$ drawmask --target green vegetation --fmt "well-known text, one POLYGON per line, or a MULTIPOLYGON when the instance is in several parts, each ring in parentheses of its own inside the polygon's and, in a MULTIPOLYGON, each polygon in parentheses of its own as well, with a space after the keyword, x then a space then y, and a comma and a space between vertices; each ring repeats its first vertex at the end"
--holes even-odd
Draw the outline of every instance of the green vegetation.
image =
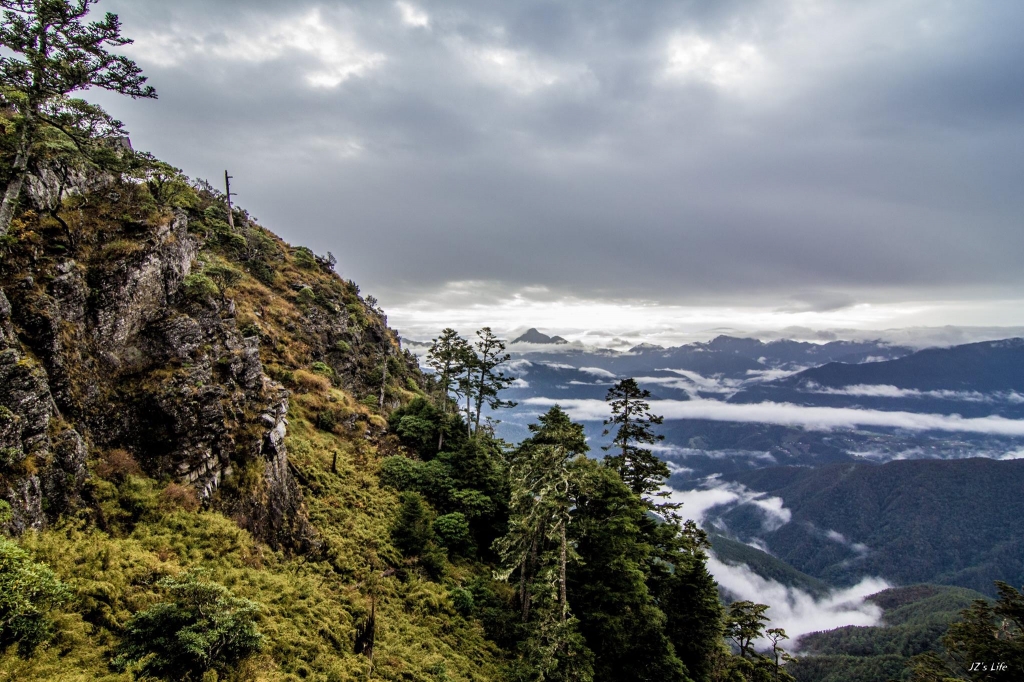
POLYGON ((812 633, 799 638, 801 658, 789 669, 799 682, 873 682, 877 680, 904 679, 909 674, 905 669, 913 656, 941 650, 941 640, 952 622, 956 621, 962 610, 984 596, 969 589, 932 585, 916 585, 889 589, 868 598, 883 609, 882 624, 874 627, 847 626, 824 632, 812 633))
MULTIPOLYGON (((15 157, 6 174, 8 182, 0 208, 0 238, 8 232, 25 179, 38 160, 44 158, 66 178, 74 168, 102 167, 117 156, 109 154, 110 147, 101 142, 122 136, 121 125, 96 106, 68 97, 71 93, 92 87, 97 87, 136 98, 156 98, 154 89, 146 85, 140 69, 128 58, 110 53, 107 47, 120 47, 133 42, 120 35, 120 24, 116 15, 108 13, 99 21, 83 22, 96 0, 44 0, 33 2, 6 0, 0 4, 5 13, 0 29, 0 43, 10 55, 0 59, 0 101, 12 113, 9 117, 15 157)), ((64 196, 61 190, 57 195, 54 214, 64 196)))
POLYGON ((20 655, 29 655, 40 644, 53 634, 53 625, 48 612, 68 600, 69 591, 48 567, 32 560, 27 552, 6 538, 0 537, 0 647, 17 644, 20 655))
POLYGON ((262 648, 263 639, 255 624, 258 605, 250 600, 236 598, 222 585, 202 580, 200 572, 191 571, 178 578, 170 577, 159 581, 158 586, 166 590, 173 601, 159 603, 133 615, 125 625, 119 652, 112 662, 113 667, 120 670, 131 670, 137 674, 161 676, 168 675, 196 679, 212 668, 229 668, 262 648))
POLYGON ((940 653, 930 652, 918 656, 911 662, 911 682, 949 682, 955 680, 1018 680, 1024 668, 1024 595, 1007 583, 997 582, 999 597, 994 605, 987 600, 977 600, 962 612, 960 620, 952 624, 942 640, 944 651, 940 653))
MULTIPOLYGON (((605 450, 616 450, 615 454, 606 455, 607 462, 616 469, 635 494, 643 495, 653 493, 670 474, 667 465, 650 450, 640 446, 653 444, 665 437, 653 434, 652 427, 662 423, 663 419, 650 413, 648 400, 651 395, 650 391, 640 388, 634 379, 630 378, 619 382, 609 390, 607 400, 610 404, 612 416, 603 423, 607 426, 614 426, 616 430, 611 443, 605 450)), ((608 435, 611 431, 606 429, 603 434, 608 435)))
POLYGON ((834 585, 851 585, 865 575, 877 575, 902 586, 925 582, 963 587, 994 597, 996 579, 1015 585, 1024 584, 1024 536, 1005 533, 1002 529, 1015 527, 1024 513, 1024 497, 1017 493, 1024 484, 1024 462, 974 458, 948 461, 914 460, 893 461, 884 464, 846 463, 814 467, 772 467, 735 474, 729 478, 760 492, 781 497, 787 508, 794 510, 792 522, 766 534, 762 526, 763 516, 741 506, 723 515, 722 521, 737 537, 760 536, 774 555, 804 573, 834 585), (847 543, 823 541, 824 530, 833 530, 843 535, 847 543), (853 548, 859 542, 872 549, 865 554, 853 548))
MULTIPOLYGON (((0 285, 15 314, 4 309, 3 349, 37 384, 21 386, 49 414, 24 448, 21 403, 1 406, 0 492, 13 502, 39 489, 33 523, 15 527, 10 505, 0 505, 0 526, 17 538, 0 537, 0 677, 21 680, 343 681, 350 680, 694 682, 790 679, 784 631, 768 627, 765 605, 737 601, 725 613, 707 566, 708 536, 668 505, 650 500, 669 472, 651 450, 661 418, 649 412, 648 393, 627 379, 609 391, 615 451, 602 462, 589 457, 582 427, 556 406, 530 427, 531 436, 516 446, 497 439, 484 412, 510 406, 499 395, 510 383, 504 342, 485 326, 472 344, 448 328, 435 340, 426 360, 435 373, 426 377, 389 328, 375 301, 335 273, 336 259, 284 243, 240 209, 229 215, 222 193, 163 162, 115 143, 122 125, 69 93, 95 85, 134 97, 154 97, 134 63, 105 49, 125 44, 116 15, 82 24, 94 0, 0 1, 6 11, 0 41, 11 55, 0 59, 0 174, 7 184, 0 216, 0 285), (26 174, 43 168, 57 178, 54 196, 17 211, 26 174), (163 268, 122 319, 118 306, 143 260, 163 268), (131 339, 123 344, 95 331, 102 323, 131 339), (90 172, 97 186, 77 181, 90 172)), ((954 631, 981 636, 980 623, 1018 607, 1009 595, 1006 610, 976 608, 971 628, 954 631)))

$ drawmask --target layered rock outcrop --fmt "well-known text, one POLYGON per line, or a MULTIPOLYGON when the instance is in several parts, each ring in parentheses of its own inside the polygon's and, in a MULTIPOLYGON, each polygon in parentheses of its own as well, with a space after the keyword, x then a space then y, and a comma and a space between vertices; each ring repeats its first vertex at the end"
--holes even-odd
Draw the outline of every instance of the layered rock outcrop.
POLYGON ((305 519, 301 495, 289 468, 284 440, 287 427, 288 391, 264 373, 257 336, 242 336, 231 299, 192 300, 182 288, 195 267, 201 239, 189 232, 187 215, 179 211, 149 231, 83 266, 72 257, 40 259, 27 268, 6 267, 0 297, 0 496, 13 507, 12 532, 40 527, 77 506, 85 478, 88 450, 127 449, 150 475, 190 484, 207 503, 237 465, 262 467, 262 480, 232 504, 247 511, 239 520, 272 545, 306 549, 316 545, 316 535, 305 519))

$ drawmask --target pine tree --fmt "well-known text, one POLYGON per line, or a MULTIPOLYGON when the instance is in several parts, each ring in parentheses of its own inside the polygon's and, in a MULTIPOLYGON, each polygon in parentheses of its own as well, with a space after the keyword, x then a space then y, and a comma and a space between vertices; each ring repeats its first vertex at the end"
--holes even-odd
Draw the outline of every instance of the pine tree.
POLYGON ((574 423, 560 407, 554 406, 529 427, 534 435, 522 443, 514 456, 511 468, 512 489, 509 532, 495 543, 495 548, 501 558, 504 569, 499 575, 505 579, 518 572, 521 618, 529 633, 523 651, 525 665, 542 679, 591 680, 592 654, 585 645, 567 599, 567 572, 569 563, 578 560, 578 555, 568 541, 567 527, 579 488, 574 462, 588 450, 582 426, 574 423))
MULTIPOLYGON (((85 17, 97 0, 0 0, 4 20, 0 28, 0 45, 14 55, 0 57, 0 81, 5 101, 18 112, 18 140, 13 171, 0 206, 0 237, 8 231, 26 177, 39 152, 38 143, 46 128, 62 133, 77 147, 84 151, 83 143, 96 134, 96 116, 75 119, 74 112, 82 103, 67 96, 94 86, 134 98, 155 98, 156 94, 134 62, 126 57, 110 53, 107 47, 121 47, 133 41, 120 35, 121 28, 118 16, 108 12, 102 20, 85 23, 85 17)), ((103 128, 120 130, 120 124, 101 116, 103 128)))
MULTIPOLYGON (((427 354, 427 365, 434 370, 440 391, 438 401, 442 416, 446 416, 451 394, 455 391, 457 399, 460 394, 460 388, 463 384, 458 377, 470 370, 472 352, 469 343, 453 329, 445 328, 439 337, 433 339, 432 345, 427 354)), ((438 439, 438 451, 442 448, 444 441, 443 429, 440 429, 438 439)))
MULTIPOLYGON (((604 421, 605 426, 617 426, 611 445, 602 448, 607 451, 616 451, 615 455, 606 455, 605 462, 616 470, 635 494, 642 496, 656 491, 670 474, 668 466, 650 450, 642 447, 663 440, 664 436, 653 434, 652 426, 660 425, 664 418, 652 414, 649 409, 650 392, 640 388, 634 379, 628 378, 620 381, 607 392, 606 401, 610 403, 612 416, 604 421)), ((602 434, 607 435, 612 431, 607 428, 602 434)))
POLYGON ((479 430, 482 407, 485 403, 492 409, 497 409, 516 406, 515 402, 503 401, 498 398, 498 393, 509 386, 515 379, 498 370, 501 365, 509 361, 511 356, 505 352, 505 343, 494 335, 490 327, 485 327, 477 332, 478 340, 475 345, 476 359, 472 384, 475 400, 474 430, 479 430))

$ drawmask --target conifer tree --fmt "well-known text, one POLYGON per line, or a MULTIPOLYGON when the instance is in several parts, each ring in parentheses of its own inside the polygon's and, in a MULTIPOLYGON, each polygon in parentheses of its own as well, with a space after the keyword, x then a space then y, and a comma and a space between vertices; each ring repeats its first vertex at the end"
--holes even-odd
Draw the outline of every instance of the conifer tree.
POLYGON ((515 379, 499 370, 500 366, 510 360, 511 356, 505 352, 505 343, 492 333, 491 327, 485 327, 477 332, 478 340, 475 344, 476 358, 472 383, 475 401, 474 431, 479 429, 482 407, 485 403, 492 409, 496 409, 516 406, 515 402, 503 401, 498 398, 499 392, 509 386, 515 379))
MULTIPOLYGON (((450 398, 450 394, 454 391, 458 397, 461 384, 459 377, 468 371, 471 363, 470 357, 472 353, 469 343, 453 329, 445 328, 439 336, 433 340, 432 345, 427 354, 427 363, 434 371, 440 390, 438 401, 442 416, 446 415, 450 398)), ((439 429, 438 450, 443 446, 444 438, 443 429, 439 429)))
MULTIPOLYGON (((668 466, 650 450, 640 446, 654 444, 665 437, 653 434, 652 427, 661 424, 664 418, 652 414, 649 409, 650 392, 640 388, 634 379, 629 378, 620 381, 607 392, 606 401, 610 403, 612 416, 604 421, 604 425, 617 427, 611 445, 602 449, 617 453, 604 456, 606 463, 614 468, 635 494, 642 496, 656 491, 670 474, 668 466)), ((611 431, 605 428, 604 435, 608 435, 611 431)))
MULTIPOLYGON (((43 130, 50 128, 63 133, 78 147, 90 137, 90 126, 75 125, 68 112, 78 100, 68 99, 72 93, 93 87, 97 87, 136 98, 155 98, 156 94, 134 62, 126 57, 108 52, 109 47, 121 47, 133 41, 122 36, 118 16, 108 12, 101 20, 85 23, 90 9, 99 0, 0 0, 3 16, 0 32, 0 44, 9 54, 0 58, 0 86, 5 100, 17 113, 18 141, 12 171, 0 208, 0 237, 7 233, 30 166, 38 152, 37 144, 43 130)), ((108 127, 116 123, 107 117, 105 123, 108 127)))
POLYGON ((515 454, 511 468, 512 494, 508 534, 496 542, 495 547, 505 568, 499 575, 506 579, 518 571, 521 617, 530 633, 524 646, 524 660, 545 679, 590 680, 592 655, 585 645, 567 599, 567 572, 569 562, 579 558, 568 541, 567 528, 579 487, 573 462, 588 450, 582 426, 574 423, 560 407, 555 406, 528 428, 535 434, 523 443, 515 454))

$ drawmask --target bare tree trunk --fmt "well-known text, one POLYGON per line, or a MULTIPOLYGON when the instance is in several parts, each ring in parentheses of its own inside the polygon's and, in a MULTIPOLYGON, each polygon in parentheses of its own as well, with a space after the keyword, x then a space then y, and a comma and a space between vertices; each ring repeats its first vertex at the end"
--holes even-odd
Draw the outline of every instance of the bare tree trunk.
POLYGON ((530 596, 529 591, 525 586, 526 581, 530 568, 536 563, 537 549, 537 539, 535 535, 532 540, 531 551, 529 557, 523 568, 523 598, 522 602, 523 612, 523 623, 528 621, 530 606, 530 596))
POLYGON ((27 175, 29 136, 27 123, 21 138, 13 167, 14 175, 8 183, 0 208, 0 237, 6 235, 14 216, 14 212, 27 175))
POLYGON ((472 420, 471 391, 469 385, 467 385, 466 397, 467 397, 466 415, 467 425, 467 437, 472 437, 472 420))
POLYGON ((231 199, 232 193, 230 187, 230 180, 233 176, 229 175, 227 170, 225 170, 225 180, 226 194, 225 194, 227 206, 228 222, 230 228, 234 231, 233 208, 231 199))
POLYGON ((567 562, 567 544, 565 522, 563 518, 560 530, 560 540, 561 544, 560 551, 560 594, 559 598, 560 606, 560 622, 565 623, 567 596, 566 574, 567 562))
POLYGON ((385 398, 385 393, 387 377, 388 363, 388 354, 385 349, 383 364, 383 375, 379 400, 379 409, 383 410, 385 398))
POLYGON ((482 363, 486 360, 486 356, 482 358, 478 386, 478 393, 476 401, 475 426, 475 431, 479 431, 479 424, 482 406, 484 399, 484 387, 485 371, 482 363))

